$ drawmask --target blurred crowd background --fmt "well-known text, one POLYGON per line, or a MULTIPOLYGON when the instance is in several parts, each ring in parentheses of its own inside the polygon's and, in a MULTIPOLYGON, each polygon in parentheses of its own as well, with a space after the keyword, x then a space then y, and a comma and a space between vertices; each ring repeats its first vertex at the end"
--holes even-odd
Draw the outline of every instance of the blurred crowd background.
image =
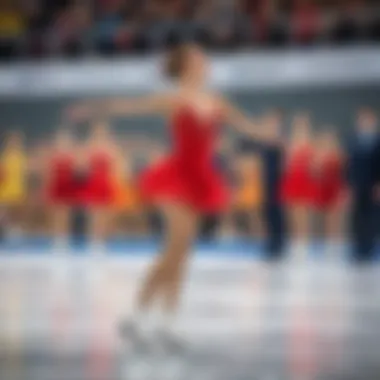
MULTIPOLYGON (((269 142, 264 143, 226 134, 218 146, 215 163, 224 173, 231 186, 231 201, 224 214, 205 216, 200 227, 201 239, 210 241, 234 238, 265 242, 269 259, 281 258, 290 245, 292 251, 305 256, 312 242, 324 241, 323 250, 337 257, 342 251, 342 244, 349 239, 358 244, 357 260, 374 258, 374 245, 378 230, 378 206, 380 202, 379 136, 377 131, 378 119, 374 108, 361 106, 352 115, 352 131, 344 126, 316 124, 307 111, 287 114, 281 109, 270 109, 256 117, 268 133, 269 142)), ((146 127, 137 132, 126 128, 119 130, 111 118, 90 123, 62 124, 37 137, 30 130, 13 128, 4 131, 0 157, 0 180, 1 228, 4 241, 15 241, 29 237, 51 237, 55 245, 68 248, 73 238, 84 239, 98 249, 111 239, 145 238, 162 234, 162 223, 158 213, 141 199, 138 190, 140 173, 148 166, 158 162, 170 149, 170 142, 163 133, 157 138, 146 127)), ((62 112, 62 121, 70 108, 66 106, 62 112)))
POLYGON ((312 242, 322 242, 327 251, 338 252, 345 243, 353 243, 355 257, 366 260, 374 258, 378 227, 378 206, 380 198, 380 140, 377 134, 379 103, 377 46, 380 41, 380 6, 375 0, 266 0, 258 1, 236 0, 85 0, 81 1, 5 0, 0 3, 0 58, 4 61, 0 67, 1 154, 0 159, 0 230, 3 241, 17 241, 29 237, 47 237, 59 246, 65 246, 75 236, 98 247, 113 239, 157 236, 161 234, 162 224, 156 212, 139 197, 138 184, 140 174, 145 167, 160 159, 171 148, 168 130, 160 120, 148 117, 138 119, 112 118, 86 123, 72 123, 66 117, 69 108, 80 100, 108 96, 133 96, 162 88, 163 83, 157 69, 156 53, 182 41, 197 41, 212 52, 212 84, 260 122, 272 137, 272 144, 261 144, 227 132, 220 144, 215 162, 223 170, 231 185, 231 201, 224 215, 205 216, 200 229, 201 238, 213 241, 224 238, 249 239, 264 243, 270 258, 282 257, 285 251, 305 252, 312 242), (103 189, 95 197, 96 178, 101 178, 103 189), (56 187, 65 188, 62 195, 56 187))
POLYGON ((198 0, 61 0, 53 1, 41 0, 3 0, 0 6, 0 56, 1 60, 64 56, 105 55, 150 52, 184 39, 196 40, 213 49, 233 50, 237 48, 302 46, 351 44, 380 40, 380 6, 376 0, 198 0))
POLYGON ((210 56, 210 87, 227 98, 260 124, 266 135, 265 143, 237 135, 224 126, 214 160, 230 185, 231 197, 224 213, 201 218, 195 252, 208 257, 189 271, 189 291, 181 319, 195 345, 184 368, 197 375, 225 378, 253 378, 326 379, 379 379, 379 311, 378 272, 380 221, 380 1, 367 0, 0 0, 0 299, 0 379, 51 379, 53 374, 66 378, 110 379, 122 374, 117 367, 132 364, 123 358, 113 330, 122 313, 135 306, 132 298, 145 261, 157 248, 164 226, 158 212, 140 197, 139 178, 145 168, 160 161, 171 149, 169 122, 150 116, 135 118, 110 116, 93 120, 73 120, 71 111, 80 103, 113 97, 127 98, 164 91, 169 86, 161 72, 161 54, 167 48, 183 41, 198 41, 210 56), (251 258, 275 261, 284 259, 285 265, 250 265, 251 258), (103 260, 103 255, 112 253, 122 259, 103 260), (87 257, 83 260, 71 260, 76 255, 87 257), (350 258, 356 265, 344 265, 350 258))
MULTIPOLYGON (((180 317, 185 337, 191 342, 200 342, 198 354, 186 363, 185 371, 202 375, 208 360, 223 372, 232 367, 231 376, 246 373, 249 380, 253 370, 263 378, 270 374, 288 375, 287 379, 343 379, 375 379, 378 372, 378 273, 375 266, 360 269, 342 264, 344 241, 357 244, 353 255, 357 263, 372 262, 376 256, 374 241, 378 231, 379 178, 378 131, 378 88, 372 86, 288 92, 233 95, 234 99, 257 119, 268 132, 270 143, 263 144, 234 135, 226 135, 220 142, 215 160, 231 184, 231 202, 225 214, 205 216, 200 227, 201 237, 211 248, 213 265, 193 267, 189 274, 189 291, 180 317), (237 241, 248 240, 248 256, 256 259, 258 251, 270 259, 306 258, 314 241, 322 260, 338 258, 329 269, 313 260, 299 271, 298 262, 290 260, 290 266, 252 266, 245 260, 239 260, 240 246, 228 244, 231 238, 237 241), (265 250, 257 249, 257 241, 265 241, 265 250)), ((124 365, 133 366, 119 354, 118 336, 114 331, 120 317, 133 306, 133 295, 143 267, 129 258, 145 258, 157 245, 148 243, 150 238, 161 234, 162 226, 157 214, 138 196, 139 175, 146 166, 158 161, 171 147, 160 120, 114 118, 85 123, 68 123, 65 115, 77 99, 61 99, 8 97, 0 103, 2 141, 0 156, 0 191, 2 240, 0 246, 1 266, 0 289, 4 303, 0 310, 3 372, 6 380, 50 378, 52 371, 66 373, 65 377, 110 379, 124 365), (121 241, 122 259, 77 261, 71 255, 85 253, 95 256, 111 249, 110 243, 121 241), (55 248, 47 250, 32 237, 47 239, 55 248), (69 258, 49 259, 58 253, 70 253, 69 258), (73 238, 87 241, 91 245, 73 244, 73 238)))

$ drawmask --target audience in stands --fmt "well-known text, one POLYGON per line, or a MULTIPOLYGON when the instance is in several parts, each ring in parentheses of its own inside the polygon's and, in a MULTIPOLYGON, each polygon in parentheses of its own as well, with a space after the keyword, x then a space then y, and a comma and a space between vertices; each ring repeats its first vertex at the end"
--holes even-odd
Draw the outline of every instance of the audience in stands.
POLYGON ((241 47, 260 46, 311 45, 326 43, 343 44, 362 41, 380 41, 380 8, 376 0, 337 1, 297 0, 265 0, 259 1, 237 0, 148 0, 144 1, 130 0, 68 0, 52 1, 42 0, 18 1, 4 0, 0 6, 0 59, 8 59, 53 56, 72 56, 94 54, 111 54, 144 52, 162 48, 183 39, 195 39, 213 49, 232 49, 241 47))
POLYGON ((0 56, 7 58, 19 55, 22 47, 23 38, 25 35, 27 29, 23 12, 9 0, 3 2, 0 6, 0 56))

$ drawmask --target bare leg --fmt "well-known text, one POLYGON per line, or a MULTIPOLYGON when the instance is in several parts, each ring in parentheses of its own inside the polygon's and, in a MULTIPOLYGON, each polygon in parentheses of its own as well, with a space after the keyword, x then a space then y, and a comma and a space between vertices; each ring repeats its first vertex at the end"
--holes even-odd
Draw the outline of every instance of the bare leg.
POLYGON ((173 244, 173 249, 170 254, 170 250, 167 251, 167 265, 168 270, 167 275, 167 280, 163 290, 164 292, 163 296, 164 308, 167 312, 175 312, 178 307, 181 290, 189 252, 197 231, 197 217, 192 213, 187 213, 186 217, 183 213, 181 218, 183 218, 181 223, 182 227, 182 231, 180 239, 177 237, 177 243, 173 244))
POLYGON ((100 245, 104 244, 108 234, 109 212, 105 207, 95 207, 90 214, 90 239, 91 243, 95 245, 100 244, 100 245))
POLYGON ((287 219, 289 227, 290 235, 293 242, 298 240, 299 238, 299 233, 298 228, 296 206, 288 206, 286 211, 287 219))
POLYGON ((306 252, 306 246, 308 242, 309 237, 310 225, 310 211, 308 207, 301 205, 294 205, 288 209, 288 216, 292 239, 296 247, 297 255, 303 256, 306 252))
POLYGON ((342 237, 342 216, 343 210, 339 207, 334 207, 326 212, 325 219, 325 238, 328 244, 328 254, 331 258, 339 256, 340 246, 340 240, 342 237))
POLYGON ((257 239, 262 239, 264 236, 265 232, 264 225, 262 219, 262 214, 260 209, 255 207, 252 211, 250 216, 251 220, 251 234, 254 234, 257 239))
POLYGON ((62 243, 66 244, 69 234, 69 220, 70 212, 68 206, 60 206, 56 205, 52 210, 52 222, 53 232, 55 243, 61 244, 62 243))
POLYGON ((22 230, 23 225, 22 225, 24 213, 24 204, 14 203, 16 204, 10 204, 7 209, 8 237, 13 240, 18 240, 21 236, 22 238, 23 228, 22 230))
POLYGON ((229 210, 220 216, 221 221, 218 233, 218 236, 223 237, 221 238, 234 236, 236 233, 236 229, 234 221, 234 210, 229 210))
POLYGON ((7 211, 5 206, 1 204, 0 205, 0 240, 3 240, 6 235, 7 229, 7 211))
POLYGON ((298 205, 293 207, 291 211, 292 224, 293 236, 295 240, 305 242, 309 239, 310 227, 310 211, 308 207, 302 205, 298 205))
POLYGON ((339 240, 342 236, 341 237, 342 231, 342 211, 340 208, 336 207, 328 211, 326 215, 325 222, 325 230, 326 238, 333 241, 339 240))
POLYGON ((187 254, 195 236, 197 229, 197 215, 185 206, 177 204, 167 204, 163 209, 167 229, 165 246, 162 254, 149 272, 138 299, 138 309, 145 310, 159 297, 163 297, 163 305, 166 312, 173 312, 177 308, 180 291, 180 287, 186 262, 187 254))
POLYGON ((160 334, 169 345, 178 348, 178 344, 173 342, 171 338, 167 341, 168 336, 173 334, 167 334, 167 328, 173 329, 173 318, 178 307, 181 288, 186 262, 188 252, 197 230, 197 223, 198 219, 195 213, 186 206, 179 204, 167 204, 162 208, 166 224, 166 239, 163 251, 151 268, 138 295, 136 309, 132 318, 121 325, 121 332, 123 336, 132 341, 139 347, 144 347, 144 338, 142 341, 139 331, 146 328, 145 324, 149 309, 152 307, 154 302, 161 301, 163 322, 159 328, 163 328, 160 334))

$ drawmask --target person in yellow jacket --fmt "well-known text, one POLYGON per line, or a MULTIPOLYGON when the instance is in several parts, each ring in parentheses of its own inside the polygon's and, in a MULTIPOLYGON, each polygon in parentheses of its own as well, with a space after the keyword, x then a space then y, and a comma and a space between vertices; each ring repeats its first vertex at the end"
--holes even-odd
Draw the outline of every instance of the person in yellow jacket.
POLYGON ((18 132, 11 132, 5 137, 0 154, 0 205, 4 221, 5 218, 6 230, 13 236, 19 235, 21 222, 21 207, 25 201, 26 195, 27 156, 24 145, 23 136, 18 132))
POLYGON ((144 222, 142 217, 143 209, 138 190, 136 180, 133 174, 132 163, 129 156, 119 156, 118 164, 113 177, 113 206, 116 225, 122 228, 123 234, 127 233, 138 234, 142 230, 144 222))
POLYGON ((233 207, 234 218, 239 230, 244 230, 250 235, 262 236, 261 208, 263 200, 261 160, 257 155, 246 156, 240 157, 237 162, 236 175, 237 173, 237 186, 234 198, 233 207))

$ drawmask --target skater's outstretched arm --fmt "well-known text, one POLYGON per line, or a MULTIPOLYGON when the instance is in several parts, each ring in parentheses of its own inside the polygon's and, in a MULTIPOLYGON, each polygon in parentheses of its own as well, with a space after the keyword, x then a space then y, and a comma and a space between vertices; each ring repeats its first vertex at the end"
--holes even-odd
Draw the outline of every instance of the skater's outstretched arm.
POLYGON ((254 139, 262 140, 266 141, 271 140, 266 132, 264 127, 260 121, 256 121, 249 117, 237 107, 232 104, 228 101, 221 99, 221 106, 225 122, 238 132, 254 139))
POLYGON ((173 100, 171 95, 149 95, 136 98, 116 98, 81 102, 73 105, 68 108, 65 113, 65 117, 72 121, 81 121, 110 116, 124 116, 155 115, 164 115, 170 112, 173 104, 173 100))

